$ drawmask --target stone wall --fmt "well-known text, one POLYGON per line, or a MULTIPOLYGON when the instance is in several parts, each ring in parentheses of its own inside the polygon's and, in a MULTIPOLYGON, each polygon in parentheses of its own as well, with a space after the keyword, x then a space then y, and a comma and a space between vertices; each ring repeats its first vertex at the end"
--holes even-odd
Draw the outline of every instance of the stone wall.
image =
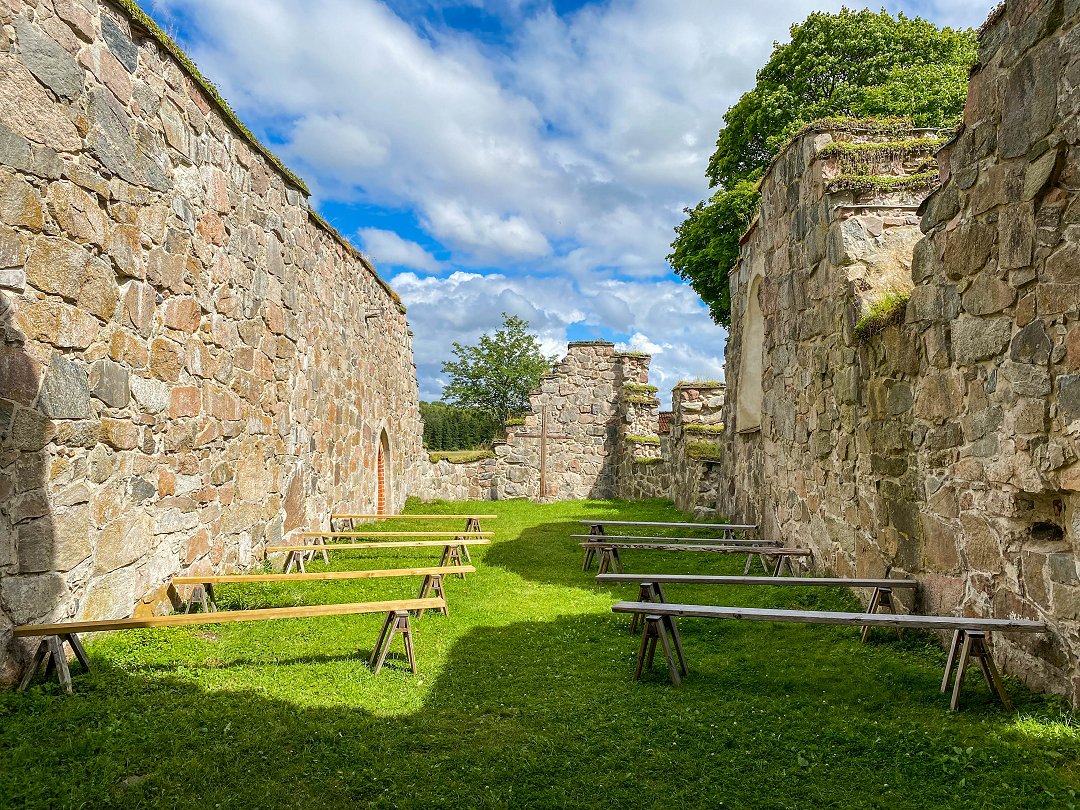
POLYGON ((423 457, 410 333, 400 303, 360 256, 310 211, 303 185, 244 133, 202 80, 183 66, 162 35, 143 27, 118 8, 91 0, 3 0, 0 4, 0 543, 0 676, 10 679, 15 666, 10 626, 48 619, 113 617, 168 608, 165 584, 177 572, 237 570, 263 557, 263 548, 294 529, 323 524, 332 509, 370 510, 375 507, 378 447, 389 455, 389 507, 396 510, 419 481, 423 457))
POLYGON ((673 392, 674 410, 668 435, 661 437, 657 388, 649 384, 650 355, 632 352, 616 352, 613 344, 603 341, 569 343, 568 353, 531 395, 529 414, 507 426, 506 442, 494 445, 496 457, 467 463, 429 463, 423 489, 426 498, 453 500, 524 498, 543 501, 588 498, 617 498, 629 500, 670 497, 684 510, 714 515, 720 478, 719 454, 724 387, 722 383, 680 383, 673 392), (548 436, 544 491, 540 486, 540 452, 543 412, 548 413, 548 436))
POLYGON ((994 653, 1006 669, 1038 687, 1080 698, 1080 580, 1077 567, 1080 514, 1080 274, 1076 197, 1080 182, 1077 118, 1080 80, 1080 11, 1071 3, 1011 0, 983 26, 978 66, 972 76, 962 130, 938 155, 941 186, 923 204, 921 226, 926 237, 912 246, 911 198, 837 198, 816 175, 829 162, 813 160, 831 137, 828 133, 806 135, 781 156, 765 181, 761 219, 744 242, 741 262, 732 275, 734 321, 727 357, 727 379, 736 396, 728 406, 727 486, 718 504, 734 518, 761 521, 767 533, 814 549, 816 566, 842 574, 880 573, 887 564, 922 583, 915 609, 925 612, 1042 618, 1053 628, 1048 636, 995 638, 994 653), (880 286, 867 256, 890 230, 897 232, 888 249, 893 266, 911 256, 911 298, 901 323, 861 341, 852 331, 855 321, 880 286), (763 275, 758 299, 764 318, 761 427, 740 433, 736 405, 749 347, 745 317, 755 274, 763 275))

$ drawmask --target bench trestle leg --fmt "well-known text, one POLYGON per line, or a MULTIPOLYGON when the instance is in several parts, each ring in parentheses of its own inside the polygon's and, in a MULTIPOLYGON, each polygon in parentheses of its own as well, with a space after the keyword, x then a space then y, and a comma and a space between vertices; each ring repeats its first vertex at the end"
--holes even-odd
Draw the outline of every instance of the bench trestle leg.
POLYGON ((658 642, 662 649, 673 685, 677 686, 681 685, 680 669, 685 673, 685 661, 680 644, 676 643, 673 651, 672 625, 668 617, 662 617, 658 615, 645 615, 645 626, 640 645, 633 679, 638 682, 644 669, 652 668, 652 666, 658 642), (675 651, 678 651, 679 663, 676 662, 675 651))
POLYGON ((45 664, 45 677, 47 678, 55 671, 59 681, 65 692, 71 694, 73 690, 70 670, 63 646, 65 642, 70 645, 76 658, 88 672, 90 668, 89 659, 77 635, 72 632, 43 638, 37 648, 18 685, 18 691, 26 690, 43 663, 45 664))
POLYGON ((22 691, 27 688, 45 660, 49 653, 49 649, 47 640, 42 639, 35 651, 30 663, 24 671, 23 676, 18 685, 18 691, 22 691))
MULTIPOLYGON (((424 577, 418 598, 422 599, 431 596, 442 597, 444 604, 440 611, 445 616, 449 616, 448 606, 443 585, 443 577, 439 574, 429 575, 424 577)), ((426 609, 421 608, 417 612, 418 618, 422 618, 426 609)))
MULTIPOLYGON (((876 587, 873 592, 866 613, 882 612, 887 613, 895 613, 895 605, 892 598, 892 589, 885 587, 876 587)), ((869 640, 873 627, 869 625, 863 625, 860 640, 864 643, 869 640)), ((898 636, 903 639, 903 627, 897 627, 898 636)), ((945 688, 943 683, 943 692, 945 688)), ((946 673, 946 681, 948 676, 946 673)))
POLYGON ((417 674, 417 668, 409 612, 404 610, 390 611, 384 623, 369 663, 376 674, 381 670, 386 658, 395 633, 401 633, 403 640, 406 658, 413 674, 417 674))
POLYGON ((943 694, 947 692, 949 680, 956 662, 963 636, 963 631, 959 629, 954 631, 948 654, 940 690, 943 694))
MULTIPOLYGON (((1004 688, 1002 680, 986 644, 986 635, 984 631, 961 630, 956 632, 962 636, 963 642, 961 646, 950 705, 952 711, 958 711, 963 679, 969 658, 973 657, 978 660, 985 679, 992 693, 1000 699, 1006 710, 1012 711, 1013 706, 1004 688)), ((954 636, 953 648, 950 652, 950 665, 957 638, 954 636)))
POLYGON ((618 548, 611 548, 611 562, 614 566, 615 573, 625 573, 618 548))

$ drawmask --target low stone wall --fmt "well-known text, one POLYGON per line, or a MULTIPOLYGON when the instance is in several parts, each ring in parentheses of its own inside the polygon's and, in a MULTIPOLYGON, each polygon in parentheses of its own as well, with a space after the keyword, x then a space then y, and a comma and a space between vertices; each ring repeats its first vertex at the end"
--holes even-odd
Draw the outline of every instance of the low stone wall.
POLYGON ((497 459, 489 457, 469 462, 453 462, 443 459, 436 462, 429 462, 425 470, 424 483, 419 493, 424 500, 446 500, 450 501, 473 500, 499 500, 502 492, 497 459))
POLYGON ((246 568, 291 530, 325 524, 330 510, 371 510, 376 506, 379 458, 385 463, 388 509, 398 509, 418 482, 423 458, 410 331, 399 302, 365 261, 310 211, 302 184, 249 138, 204 84, 171 54, 164 38, 104 2, 0 2, 0 551, 0 680, 9 680, 16 666, 10 626, 49 619, 110 617, 167 609, 166 584, 175 573, 246 568))

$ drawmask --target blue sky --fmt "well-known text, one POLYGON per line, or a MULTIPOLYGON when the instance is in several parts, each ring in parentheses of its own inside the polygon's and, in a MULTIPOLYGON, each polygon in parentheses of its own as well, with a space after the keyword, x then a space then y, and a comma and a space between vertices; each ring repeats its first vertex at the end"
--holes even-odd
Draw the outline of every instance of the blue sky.
MULTIPOLYGON (((471 342, 499 324, 503 311, 527 318, 549 354, 562 354, 567 340, 606 338, 626 348, 653 352, 652 378, 664 397, 679 379, 721 379, 725 332, 711 323, 704 305, 664 260, 683 209, 708 195, 704 170, 725 110, 754 83, 754 74, 790 26, 814 10, 836 10, 841 4, 822 0, 761 0, 751 3, 716 0, 384 0, 141 0, 146 10, 184 47, 251 129, 312 187, 314 207, 372 259, 408 306, 422 398, 438 399, 451 341, 471 342)), ((884 3, 886 8, 953 26, 979 26, 994 4, 989 0, 925 0, 884 3)))

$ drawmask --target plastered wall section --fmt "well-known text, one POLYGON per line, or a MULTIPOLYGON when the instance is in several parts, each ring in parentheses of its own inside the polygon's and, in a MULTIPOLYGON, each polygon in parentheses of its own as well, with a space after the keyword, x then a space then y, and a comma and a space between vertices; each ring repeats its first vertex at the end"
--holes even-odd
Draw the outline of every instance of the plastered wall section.
POLYGON ((330 510, 372 510, 376 504, 376 448, 382 439, 389 445, 389 507, 397 510, 421 479, 421 434, 409 329, 399 303, 357 253, 313 218, 303 191, 236 130, 178 62, 116 8, 86 0, 0 1, 0 602, 0 674, 9 679, 19 658, 10 638, 11 625, 50 619, 115 617, 169 608, 166 584, 177 572, 242 570, 294 529, 326 524, 330 510))

